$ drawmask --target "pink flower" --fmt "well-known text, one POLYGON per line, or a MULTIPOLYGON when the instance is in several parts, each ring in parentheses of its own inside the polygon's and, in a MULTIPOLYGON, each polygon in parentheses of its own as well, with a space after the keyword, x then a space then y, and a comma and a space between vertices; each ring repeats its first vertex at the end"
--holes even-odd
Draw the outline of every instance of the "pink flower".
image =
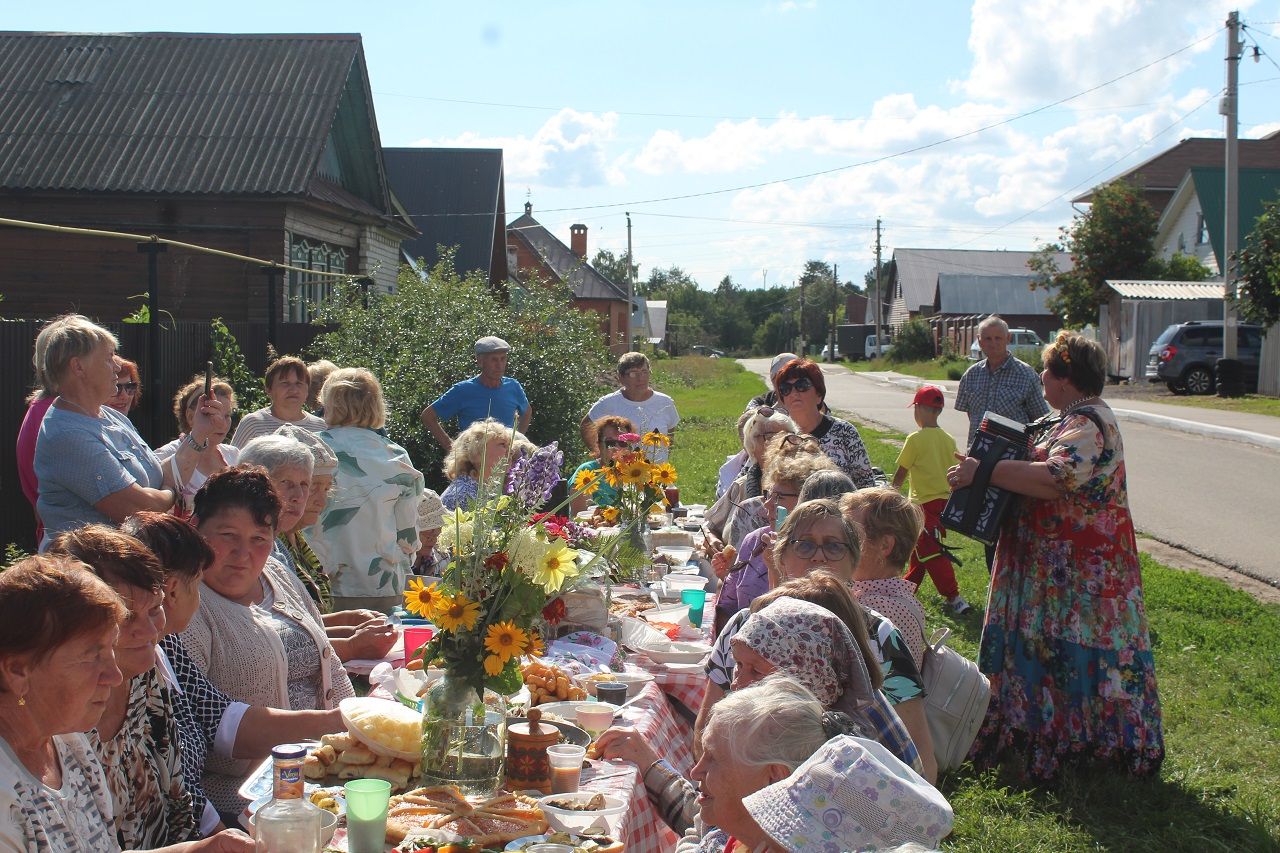
POLYGON ((618 436, 618 440, 630 443, 638 443, 641 439, 640 434, 630 433, 623 433, 618 436))

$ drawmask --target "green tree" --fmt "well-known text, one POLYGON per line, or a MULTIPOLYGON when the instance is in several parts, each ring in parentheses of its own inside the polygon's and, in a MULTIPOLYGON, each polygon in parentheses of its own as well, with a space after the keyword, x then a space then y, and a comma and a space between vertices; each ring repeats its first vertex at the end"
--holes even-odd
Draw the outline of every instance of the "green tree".
POLYGON ((669 304, 666 332, 667 349, 672 356, 687 354, 693 345, 712 342, 698 315, 690 312, 678 310, 672 311, 669 304))
POLYGON ((242 412, 256 411, 269 405, 262 378, 253 373, 248 367, 237 340, 221 318, 213 318, 210 328, 212 358, 215 374, 227 380, 234 388, 238 409, 242 412))
POLYGON ((1262 214, 1256 219, 1253 227, 1245 239, 1245 246, 1237 253, 1238 269, 1238 303, 1241 316, 1245 319, 1268 327, 1280 321, 1280 197, 1273 201, 1265 203, 1262 214))
POLYGON ((783 315, 779 313, 770 314, 765 322, 757 327, 753 340, 754 348, 757 353, 776 353, 788 351, 792 345, 792 329, 783 315))
POLYGON ((903 324, 894 340, 888 356, 892 362, 905 362, 929 360, 935 357, 934 337, 928 322, 918 317, 903 324))
MULTIPOLYGON (((590 265, 597 271, 616 284, 625 289, 628 281, 628 266, 626 254, 616 255, 610 250, 598 249, 590 265)), ((631 263, 630 269, 638 281, 639 266, 631 263)))

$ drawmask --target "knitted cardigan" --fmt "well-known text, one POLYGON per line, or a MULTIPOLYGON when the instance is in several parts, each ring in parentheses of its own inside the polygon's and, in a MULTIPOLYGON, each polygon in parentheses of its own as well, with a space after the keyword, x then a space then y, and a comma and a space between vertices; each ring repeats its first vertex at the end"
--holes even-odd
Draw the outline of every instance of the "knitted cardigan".
MULTIPOLYGON (((287 664, 284 646, 273 623, 275 613, 295 622, 311 636, 322 654, 321 679, 317 687, 317 702, 309 709, 332 709, 343 699, 356 695, 339 658, 325 635, 318 609, 297 578, 276 560, 268 557, 261 578, 271 592, 273 603, 270 608, 242 605, 223 596, 205 585, 201 591, 201 605, 187 629, 180 635, 192 658, 214 685, 235 700, 254 705, 290 709, 287 682, 287 664)), ((203 782, 206 794, 221 813, 237 813, 246 802, 235 792, 258 761, 229 759, 210 752, 203 782)))

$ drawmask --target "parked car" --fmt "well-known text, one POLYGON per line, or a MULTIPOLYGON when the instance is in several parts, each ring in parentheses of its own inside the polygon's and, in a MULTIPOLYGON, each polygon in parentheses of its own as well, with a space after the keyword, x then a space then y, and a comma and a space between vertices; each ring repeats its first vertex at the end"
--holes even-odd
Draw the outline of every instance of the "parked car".
POLYGON ((823 347, 821 354, 822 361, 833 361, 841 359, 840 347, 836 343, 834 359, 831 355, 831 345, 829 343, 823 347))
POLYGON ((881 337, 873 334, 867 336, 864 346, 864 358, 870 359, 886 355, 892 347, 891 341, 885 336, 881 343, 881 337))
POLYGON ((721 358, 725 357, 725 352, 705 345, 695 345, 690 348, 691 354, 698 355, 714 358, 721 358))
MULTIPOLYGON (((1164 383, 1175 394, 1210 394, 1216 389, 1215 363, 1223 354, 1223 321, 1190 321, 1168 326, 1151 346, 1145 374, 1148 381, 1164 383)), ((1248 387, 1256 387, 1262 341, 1264 330, 1259 325, 1241 324, 1237 327, 1237 357, 1244 365, 1248 387)))
MULTIPOLYGON (((1010 328, 1011 341, 1009 348, 1010 353, 1023 360, 1042 350, 1045 345, 1036 332, 1032 330, 1023 328, 1010 328)), ((981 360, 983 356, 980 349, 978 340, 975 338, 970 347, 969 359, 973 361, 981 360)))

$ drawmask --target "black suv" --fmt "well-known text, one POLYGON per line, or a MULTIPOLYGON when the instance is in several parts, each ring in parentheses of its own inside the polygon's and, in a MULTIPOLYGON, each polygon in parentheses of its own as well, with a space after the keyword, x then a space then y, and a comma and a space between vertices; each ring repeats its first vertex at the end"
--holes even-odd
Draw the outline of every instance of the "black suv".
MULTIPOLYGON (((1191 321, 1168 326, 1151 347, 1145 376, 1149 382, 1164 382, 1172 393, 1179 394, 1211 394, 1215 387, 1215 363, 1223 354, 1223 321, 1191 321)), ((1241 324, 1237 328, 1237 358, 1244 364, 1247 387, 1256 388, 1263 332, 1262 326, 1241 324)))

